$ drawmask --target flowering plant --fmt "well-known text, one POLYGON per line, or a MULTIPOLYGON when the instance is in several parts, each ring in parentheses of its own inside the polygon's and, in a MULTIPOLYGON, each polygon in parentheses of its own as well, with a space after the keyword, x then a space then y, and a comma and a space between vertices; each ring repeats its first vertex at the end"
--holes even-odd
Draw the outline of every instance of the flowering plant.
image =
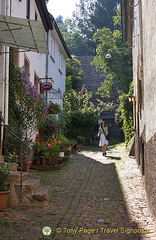
POLYGON ((68 146, 71 146, 71 143, 70 142, 65 136, 61 134, 57 134, 56 137, 56 138, 59 143, 60 147, 60 151, 65 151, 68 146))
POLYGON ((43 98, 36 87, 31 83, 29 79, 30 75, 26 73, 24 67, 20 68, 16 68, 16 79, 14 88, 16 93, 15 95, 16 99, 17 107, 20 114, 20 116, 22 127, 25 131, 27 133, 33 133, 40 122, 41 121, 46 118, 46 117, 48 113, 48 108, 45 103, 43 98))
POLYGON ((34 154, 38 156, 43 156, 44 154, 45 149, 45 145, 46 143, 39 138, 36 138, 34 142, 33 141, 33 146, 34 154))
POLYGON ((43 138, 45 138, 43 139, 49 138, 54 134, 56 134, 58 130, 58 126, 56 125, 52 119, 47 118, 43 120, 42 121, 38 127, 39 131, 39 135, 43 138))
POLYGON ((34 140, 36 141, 34 142, 33 143, 33 148, 35 152, 36 155, 43 156, 47 158, 58 157, 60 149, 60 141, 58 141, 55 139, 50 139, 47 141, 46 142, 41 140, 42 139, 38 138, 34 140))

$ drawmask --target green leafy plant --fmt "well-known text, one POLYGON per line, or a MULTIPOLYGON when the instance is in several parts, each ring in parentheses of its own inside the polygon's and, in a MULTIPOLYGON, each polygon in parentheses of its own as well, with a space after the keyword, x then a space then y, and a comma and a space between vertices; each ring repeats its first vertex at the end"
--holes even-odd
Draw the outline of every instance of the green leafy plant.
POLYGON ((69 140, 63 135, 61 134, 57 134, 56 137, 57 141, 61 143, 59 143, 60 151, 65 151, 68 146, 71 146, 71 144, 69 140))
POLYGON ((85 87, 84 87, 80 90, 82 91, 77 92, 73 90, 69 91, 65 96, 64 100, 65 118, 66 122, 65 124, 65 128, 64 132, 68 139, 69 138, 77 140, 77 136, 80 136, 84 138, 86 143, 88 144, 93 136, 95 131, 95 127, 97 122, 98 117, 100 114, 100 108, 92 103, 91 101, 92 93, 87 91, 85 87))
POLYGON ((44 157, 49 158, 57 158, 59 155, 60 150, 59 145, 59 143, 54 139, 52 140, 47 144, 45 148, 44 157))
POLYGON ((78 143, 82 144, 85 143, 85 138, 81 136, 77 136, 77 143, 80 144, 78 143))
POLYGON ((39 134, 41 138, 46 140, 51 137, 58 132, 58 126, 59 125, 55 124, 55 120, 53 117, 52 119, 47 117, 47 118, 42 120, 38 126, 39 134))
POLYGON ((19 157, 16 152, 11 152, 13 153, 10 152, 9 151, 5 157, 7 161, 7 162, 11 163, 12 162, 16 162, 17 163, 19 159, 19 157))
POLYGON ((130 96, 129 92, 128 94, 122 94, 120 97, 120 105, 118 109, 120 115, 119 120, 123 122, 123 129, 125 137, 125 141, 127 145, 128 142, 134 134, 133 129, 134 131, 133 116, 133 112, 132 114, 133 105, 131 101, 130 103, 128 97, 130 96))
POLYGON ((0 191, 9 191, 11 186, 11 180, 9 178, 10 174, 9 165, 6 163, 4 163, 4 166, 0 166, 0 191))
POLYGON ((48 110, 49 114, 57 114, 61 112, 60 104, 59 106, 57 103, 52 103, 52 101, 48 107, 48 110))

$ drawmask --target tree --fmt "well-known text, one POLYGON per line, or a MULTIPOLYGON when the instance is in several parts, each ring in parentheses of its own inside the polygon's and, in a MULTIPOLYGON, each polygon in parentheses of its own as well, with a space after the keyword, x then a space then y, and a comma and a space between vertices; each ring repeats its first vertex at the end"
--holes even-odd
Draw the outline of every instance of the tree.
POLYGON ((60 14, 55 20, 57 24, 63 24, 63 18, 60 14))
POLYGON ((64 106, 66 122, 65 125, 65 133, 68 138, 70 138, 74 139, 78 141, 79 138, 84 139, 84 142, 88 144, 93 137, 93 136, 95 132, 95 128, 99 114, 100 114, 100 108, 96 107, 95 106, 90 100, 92 96, 92 93, 87 91, 84 87, 78 92, 71 90, 66 93, 64 100, 64 106))
POLYGON ((97 31, 94 35, 94 39, 96 39, 99 43, 96 50, 97 54, 94 59, 92 63, 94 66, 95 64, 96 69, 100 69, 104 74, 105 78, 104 82, 103 91, 106 92, 107 90, 107 96, 108 94, 108 84, 110 89, 109 93, 109 95, 112 89, 118 92, 128 93, 129 89, 130 82, 132 81, 132 62, 131 49, 129 45, 127 44, 123 44, 122 41, 122 35, 120 31, 118 30, 111 31, 111 30, 107 28, 103 28, 103 29, 97 31), (106 58, 106 54, 108 53, 108 51, 111 56, 111 58, 106 58), (104 88, 106 87, 107 89, 104 88))
POLYGON ((68 47, 71 54, 76 56, 91 55, 95 55, 95 41, 92 39, 93 33, 89 36, 87 35, 90 34, 87 30, 87 28, 85 28, 86 30, 86 34, 81 32, 79 28, 77 26, 75 19, 67 19, 61 24, 59 23, 58 25, 61 32, 68 47))
MULTIPOLYGON (((109 97, 113 94, 116 94, 116 103, 118 103, 118 109, 115 110, 118 112, 118 122, 122 122, 124 135, 127 142, 132 135, 133 126, 132 121, 132 104, 128 100, 128 96, 132 94, 131 81, 132 83, 132 60, 131 47, 127 43, 125 44, 122 43, 122 35, 120 30, 116 30, 110 31, 112 30, 107 28, 103 28, 99 30, 94 34, 94 39, 99 42, 99 43, 96 49, 97 54, 94 59, 92 63, 101 71, 103 71, 104 81, 102 85, 98 90, 98 92, 101 96, 105 96, 109 97), (105 58, 108 51, 112 58, 105 58)), ((119 12, 117 16, 114 20, 120 26, 119 18, 120 18, 119 12)))
POLYGON ((81 67, 81 63, 77 59, 73 57, 72 59, 67 59, 66 64, 67 64, 66 67, 66 91, 68 91, 72 89, 77 90, 79 89, 80 85, 81 81, 82 83, 83 75, 83 71, 79 68, 81 67))
POLYGON ((104 27, 108 28, 114 31, 115 27, 113 23, 113 17, 116 13, 117 6, 119 3, 119 1, 117 0, 97 0, 99 1, 95 1, 94 5, 93 3, 92 11, 90 15, 90 18, 91 22, 95 27, 95 29, 100 29, 104 27))
POLYGON ((59 25, 61 31, 69 49, 72 54, 78 56, 87 56, 91 55, 94 56, 97 43, 93 37, 93 36, 97 29, 100 29, 104 27, 109 27, 112 29, 114 29, 112 16, 113 17, 115 14, 115 12, 117 8, 119 0, 99 0, 95 1, 91 0, 80 0, 80 4, 78 5, 76 10, 73 14, 73 15, 72 19, 66 19, 64 23, 59 25))

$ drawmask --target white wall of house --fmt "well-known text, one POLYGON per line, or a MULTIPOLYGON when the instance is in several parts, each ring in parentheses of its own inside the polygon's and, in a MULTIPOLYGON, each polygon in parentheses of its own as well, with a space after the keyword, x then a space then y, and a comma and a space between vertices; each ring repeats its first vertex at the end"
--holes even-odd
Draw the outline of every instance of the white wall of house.
MULTIPOLYGON (((46 56, 45 54, 44 54, 32 52, 21 52, 19 55, 19 67, 25 66, 24 65, 24 63, 25 57, 29 63, 29 70, 30 76, 30 80, 34 85, 34 76, 35 72, 36 74, 39 78, 43 77, 41 78, 45 77, 46 56)), ((27 12, 26 13, 27 5, 27 1, 24 1, 20 2, 19 0, 14 0, 12 3, 11 17, 25 18, 26 20, 26 16, 27 12)), ((39 12, 36 5, 34 0, 33 1, 31 0, 30 3, 30 20, 35 20, 35 13, 37 17, 37 21, 41 21, 41 16, 40 18, 39 12)), ((46 31, 45 33, 45 38, 46 36, 46 31)))
MULTIPOLYGON (((11 16, 13 17, 26 18, 27 12, 27 0, 21 1, 17 0, 13 0, 11 4, 11 16)), ((36 4, 34 0, 31 0, 30 3, 30 19, 32 20, 36 20, 35 18, 35 14, 37 14, 37 20, 40 21, 41 21, 41 18, 37 8, 36 4)))
MULTIPOLYGON (((54 27, 54 29, 48 33, 48 37, 47 38, 47 33, 45 31, 45 37, 49 40, 47 40, 49 52, 48 61, 48 68, 46 68, 47 63, 46 60, 46 56, 47 55, 38 53, 30 52, 20 53, 19 61, 19 65, 21 68, 24 64, 24 58, 25 56, 30 64, 30 80, 33 84, 34 82, 34 72, 40 78, 45 78, 45 77, 54 79, 53 80, 53 89, 58 90, 60 90, 62 97, 65 91, 66 65, 66 61, 67 55, 56 31, 54 27)), ((12 4, 12 8, 11 15, 13 17, 17 17, 26 18, 26 7, 27 9, 26 1, 19 2, 19 0, 14 0, 12 4)), ((37 20, 40 21, 42 20, 34 0, 33 2, 32 0, 30 2, 30 18, 31 20, 35 20, 35 16, 37 16, 37 20)), ((63 103, 61 98, 56 99, 54 94, 48 92, 48 97, 50 101, 60 104, 62 106, 63 103)))
MULTIPOLYGON (((58 37, 57 33, 55 29, 54 28, 51 32, 50 30, 49 39, 49 58, 48 63, 49 61, 48 68, 48 75, 51 76, 54 82, 53 85, 53 89, 58 90, 60 90, 62 97, 65 91, 65 86, 66 68, 66 57, 65 59, 66 54, 65 53, 62 45, 58 37)), ((51 92, 49 92, 49 100, 51 95, 51 101, 52 101, 61 105, 62 107, 62 101, 60 98, 56 99, 57 97, 57 93, 55 97, 55 95, 51 94, 51 92)))
MULTIPOLYGON (((33 52, 24 51, 21 49, 18 54, 17 61, 18 66, 20 67, 24 66, 26 59, 29 66, 29 70, 30 76, 29 80, 34 84, 34 75, 37 78, 53 78, 53 87, 56 91, 56 93, 50 92, 45 93, 44 95, 49 97, 49 100, 62 106, 63 103, 62 98, 65 91, 66 59, 68 55, 64 47, 64 44, 60 38, 58 32, 55 28, 47 33, 45 30, 45 39, 47 40, 49 52, 49 55, 33 52), (52 45, 54 42, 53 49, 52 51, 52 45)), ((5 60, 9 54, 0 55, 0 110, 5 118, 7 125, 8 109, 7 111, 8 105, 6 100, 8 97, 8 91, 6 88, 8 80, 8 76, 9 62, 5 60)), ((14 17, 27 19, 26 18, 28 12, 27 9, 27 0, 21 0, 23 1, 15 0, 0 0, 0 14, 9 16, 14 17), (8 8, 5 7, 8 3, 8 8), (8 12, 6 15, 6 8, 8 12)), ((30 0, 30 12, 29 16, 30 20, 42 21, 39 10, 37 7, 35 0, 30 0)), ((9 50, 9 47, 1 46, 1 50, 3 51, 9 50)), ((39 84, 38 85, 38 89, 40 89, 39 84)))

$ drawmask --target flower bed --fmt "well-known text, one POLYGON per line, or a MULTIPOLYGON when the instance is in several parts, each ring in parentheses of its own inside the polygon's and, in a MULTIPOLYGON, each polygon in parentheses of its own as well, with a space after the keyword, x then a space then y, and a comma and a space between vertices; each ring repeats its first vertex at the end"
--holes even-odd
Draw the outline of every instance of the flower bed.
POLYGON ((35 157, 36 156, 41 156, 46 158, 50 158, 54 157, 55 158, 59 156, 59 150, 60 152, 59 146, 60 142, 55 139, 50 139, 47 141, 43 141, 42 139, 38 138, 36 138, 34 143, 33 141, 33 148, 35 157))

